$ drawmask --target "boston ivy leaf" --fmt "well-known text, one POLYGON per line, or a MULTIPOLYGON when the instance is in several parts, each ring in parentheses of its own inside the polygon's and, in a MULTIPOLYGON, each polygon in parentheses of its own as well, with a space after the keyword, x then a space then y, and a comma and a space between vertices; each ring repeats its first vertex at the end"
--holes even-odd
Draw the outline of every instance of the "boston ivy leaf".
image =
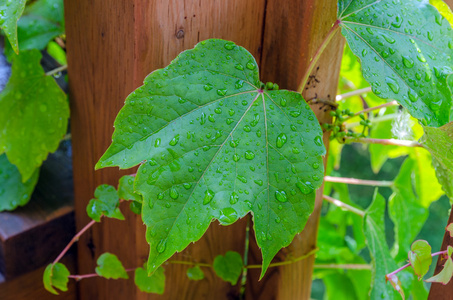
POLYGON ((213 267, 216 274, 225 281, 227 281, 234 285, 236 284, 242 272, 243 268, 243 263, 241 255, 239 253, 232 251, 228 251, 224 256, 220 255, 216 256, 213 263, 213 267))
POLYGON ((124 217, 119 209, 119 197, 116 189, 112 186, 104 184, 97 187, 94 194, 95 198, 90 200, 90 201, 86 208, 88 216, 94 220, 99 222, 102 215, 111 218, 115 218, 120 220, 124 220, 124 217))
POLYGON ((146 268, 146 264, 144 268, 137 268, 135 271, 135 276, 134 280, 136 285, 142 292, 153 293, 162 295, 165 290, 165 278, 164 269, 160 266, 152 275, 148 275, 146 268))
POLYGON ((0 27, 4 32, 10 43, 17 54, 19 51, 17 39, 17 22, 24 10, 26 2, 26 0, 2 0, 0 3, 0 27))
POLYGON ((150 251, 148 271, 152 272, 177 251, 181 251, 191 243, 201 238, 213 219, 218 219, 223 226, 231 224, 251 211, 254 218, 254 226, 257 242, 263 253, 263 274, 276 253, 291 242, 295 235, 302 230, 313 208, 316 189, 322 184, 323 168, 321 157, 325 152, 321 137, 322 133, 314 114, 299 93, 281 90, 262 90, 258 77, 258 67, 252 55, 244 49, 231 42, 215 39, 199 43, 194 49, 183 52, 167 67, 151 73, 145 80, 145 85, 139 88, 128 97, 116 120, 112 144, 97 164, 97 168, 116 165, 123 169, 142 163, 138 171, 135 182, 135 190, 143 196, 143 220, 147 226, 147 240, 150 245, 150 251))
POLYGON ((424 127, 424 136, 419 140, 423 143, 424 147, 428 149, 432 156, 432 161, 435 168, 437 177, 442 186, 443 190, 450 199, 453 199, 453 122, 451 122, 439 128, 428 127, 424 127))
POLYGON ((142 197, 134 191, 133 186, 135 177, 130 175, 125 175, 120 178, 118 186, 118 194, 120 199, 126 200, 130 200, 135 201, 141 203, 142 201, 142 197))
POLYGON ((446 228, 446 229, 449 233, 451 238, 452 236, 453 238, 453 223, 450 223, 446 228))
POLYGON ((418 276, 419 280, 428 272, 430 266, 432 261, 431 250, 431 246, 426 241, 422 240, 416 240, 411 246, 411 251, 408 252, 408 257, 416 275, 418 276))
POLYGON ((204 279, 204 273, 199 266, 194 266, 196 267, 189 268, 187 271, 187 277, 191 280, 196 280, 196 281, 204 279))
POLYGON ((5 88, 0 95, 0 153, 5 152, 10 162, 16 166, 22 175, 22 181, 26 182, 46 158, 49 152, 54 152, 57 148, 66 131, 69 114, 69 108, 65 93, 59 87, 53 78, 45 75, 40 63, 41 55, 38 50, 22 51, 20 55, 14 57, 11 76, 5 88))
POLYGON ((57 263, 55 264, 49 264, 46 268, 43 275, 43 282, 45 289, 53 294, 59 295, 55 287, 62 291, 68 291, 67 285, 69 278, 70 273, 64 264, 57 263))
POLYGON ((24 205, 29 201, 39 176, 39 169, 36 169, 32 176, 24 183, 22 182, 20 174, 16 167, 9 162, 5 154, 0 155, 0 211, 11 210, 24 205))
POLYGON ((385 207, 385 200, 376 190, 372 203, 365 213, 363 224, 364 228, 364 232, 372 260, 372 286, 370 296, 371 299, 399 299, 390 285, 386 284, 386 275, 397 269, 397 265, 391 256, 385 237, 384 217, 385 207))
POLYGON ((102 254, 97 261, 97 266, 95 270, 98 275, 105 278, 110 279, 110 278, 115 279, 121 278, 128 279, 128 275, 122 264, 118 259, 116 255, 107 252, 102 254))
POLYGON ((63 0, 40 0, 33 3, 25 9, 23 16, 18 20, 17 27, 19 46, 20 50, 37 49, 41 50, 45 48, 49 41, 65 32, 64 23, 64 13, 63 0))
POLYGON ((395 99, 409 111, 411 115, 420 120, 423 124, 437 127, 449 123, 452 96, 447 84, 447 76, 452 73, 453 65, 451 58, 453 46, 453 34, 450 25, 434 7, 426 3, 414 0, 398 1, 385 0, 377 1, 339 0, 338 18, 342 32, 355 55, 361 60, 363 75, 370 84, 374 93, 380 97, 395 99))
POLYGON ((406 259, 411 244, 423 226, 428 216, 428 209, 420 204, 420 200, 416 196, 413 191, 411 176, 413 170, 415 166, 415 162, 408 158, 402 165, 398 174, 394 181, 393 192, 389 200, 389 215, 395 225, 395 242, 392 254, 396 261, 402 261, 406 259))
POLYGON ((441 283, 444 285, 448 284, 448 283, 451 279, 453 275, 453 262, 451 256, 453 249, 451 246, 448 246, 448 256, 447 260, 444 265, 443 269, 436 275, 424 281, 429 282, 434 282, 441 283))

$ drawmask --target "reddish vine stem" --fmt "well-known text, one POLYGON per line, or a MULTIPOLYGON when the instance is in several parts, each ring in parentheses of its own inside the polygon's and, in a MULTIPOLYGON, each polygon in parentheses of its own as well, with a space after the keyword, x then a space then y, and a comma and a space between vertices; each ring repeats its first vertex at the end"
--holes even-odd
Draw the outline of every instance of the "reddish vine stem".
POLYGON ((367 87, 367 88, 360 89, 345 93, 346 94, 341 94, 336 96, 335 100, 338 101, 354 96, 364 94, 371 92, 372 92, 371 87, 367 87))
POLYGON ((394 184, 393 183, 392 181, 384 181, 366 180, 353 178, 335 177, 329 176, 325 176, 323 181, 330 182, 341 183, 357 185, 365 185, 381 187, 390 187, 394 184))
MULTIPOLYGON (((388 280, 399 272, 411 266, 411 263, 409 263, 405 265, 390 273, 385 276, 387 280, 388 280)), ((433 253, 430 255, 433 257, 440 255, 444 255, 447 254, 447 250, 443 250, 445 251, 441 251, 433 253)))
POLYGON ((373 107, 368 108, 358 112, 353 115, 356 116, 357 116, 363 113, 371 112, 372 111, 387 107, 391 106, 398 105, 398 102, 394 101, 392 101, 387 103, 373 107))
POLYGON ((327 34, 325 38, 322 42, 320 46, 317 50, 308 67, 307 70, 302 79, 298 89, 299 92, 302 92, 308 81, 310 75, 314 69, 316 64, 321 56, 321 55, 329 43, 332 39, 339 28, 340 20, 336 20, 336 21, 332 27, 327 34))
POLYGON ((66 65, 62 65, 64 66, 61 66, 52 70, 51 70, 44 74, 47 76, 51 76, 58 73, 63 71, 67 69, 68 66, 66 65))
POLYGON ((393 145, 397 146, 414 147, 423 147, 423 145, 415 141, 404 140, 390 139, 384 139, 364 138, 353 138, 347 137, 345 142, 354 142, 368 144, 372 144, 393 145))
POLYGON ((364 218, 365 212, 361 210, 351 206, 339 200, 326 195, 323 195, 323 199, 339 207, 349 211, 358 215, 364 218))
POLYGON ((97 222, 94 220, 92 220, 74 236, 71 240, 59 255, 54 261, 53 264, 54 264, 58 263, 60 259, 64 256, 74 243, 77 242, 81 235, 86 232, 89 228, 95 224, 97 222))
MULTIPOLYGON (((79 281, 83 279, 95 277, 102 277, 99 274, 95 273, 89 273, 91 274, 77 275, 69 275, 68 278, 71 278, 76 280, 79 281)), ((130 268, 125 270, 126 272, 130 272, 135 270, 135 268, 130 268)))

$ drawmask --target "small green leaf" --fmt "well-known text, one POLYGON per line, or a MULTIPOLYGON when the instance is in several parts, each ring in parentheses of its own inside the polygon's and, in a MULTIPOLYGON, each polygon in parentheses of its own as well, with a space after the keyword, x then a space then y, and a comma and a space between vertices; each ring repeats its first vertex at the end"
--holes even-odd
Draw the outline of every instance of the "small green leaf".
POLYGON ((46 268, 43 275, 43 282, 45 289, 53 294, 58 295, 56 288, 62 291, 66 291, 68 290, 67 286, 69 278, 70 273, 66 266, 60 263, 54 264, 49 264, 46 268))
POLYGON ((165 290, 165 278, 164 269, 161 267, 157 268, 157 269, 152 275, 148 276, 148 273, 146 269, 146 263, 144 268, 137 268, 135 271, 135 278, 134 280, 136 285, 142 292, 153 293, 162 295, 165 290))
POLYGON ((39 176, 39 169, 37 169, 30 178, 24 184, 20 174, 16 167, 9 162, 5 154, 1 154, 0 157, 0 211, 8 210, 12 210, 20 206, 24 206, 29 201, 39 176))
POLYGON ((26 0, 2 0, 0 3, 0 28, 4 31, 6 36, 10 42, 15 52, 18 53, 19 51, 17 37, 17 23, 25 8, 26 0))
POLYGON ((142 197, 138 194, 134 192, 134 188, 133 188, 135 177, 130 175, 125 175, 120 178, 118 186, 118 194, 120 199, 128 200, 132 200, 141 203, 142 201, 142 197))
POLYGON ((104 184, 97 187, 94 194, 95 198, 90 200, 86 210, 89 217, 98 222, 99 222, 102 215, 111 218, 115 218, 120 220, 124 220, 124 217, 119 209, 119 198, 118 193, 114 187, 109 185, 104 184))
POLYGON ((413 0, 390 0, 376 1, 340 0, 338 4, 338 17, 342 31, 352 51, 361 60, 363 75, 370 84, 374 93, 380 97, 387 99, 395 99, 409 111, 411 115, 420 120, 423 124, 437 127, 449 123, 452 96, 447 84, 447 76, 452 73, 453 65, 452 61, 453 35, 450 24, 443 18, 435 8, 424 2, 413 0))
POLYGON ((58 147, 60 141, 66 132, 69 113, 69 108, 65 93, 59 87, 53 78, 45 75, 40 63, 41 55, 38 50, 22 51, 20 55, 14 57, 11 76, 5 88, 0 95, 0 153, 5 152, 10 162, 16 166, 22 175, 22 181, 26 182, 47 157, 49 152, 54 152, 58 147))
POLYGON ((262 276, 277 252, 290 244, 296 234, 302 231, 313 209, 316 189, 322 184, 323 174, 322 157, 325 153, 320 126, 313 112, 299 93, 282 90, 263 90, 260 85, 258 67, 252 55, 243 48, 224 40, 212 39, 197 44, 194 49, 184 51, 166 68, 154 71, 145 80, 145 84, 129 95, 115 122, 115 130, 112 144, 97 164, 97 168, 112 166, 127 168, 140 164, 135 181, 135 190, 143 196, 142 218, 147 227, 147 238, 150 248, 148 271, 152 272, 175 253, 181 251, 191 243, 200 239, 214 218, 224 225, 230 225, 248 213, 252 212, 257 243, 263 253, 262 276))
POLYGON ((446 229, 449 233, 451 238, 452 236, 453 238, 453 223, 450 223, 446 228, 446 229))
POLYGON ((97 266, 95 270, 98 275, 105 278, 110 279, 110 278, 115 279, 121 278, 128 279, 128 275, 122 264, 118 259, 116 255, 107 252, 102 254, 97 261, 97 266))
POLYGON ((366 240, 372 260, 372 285, 370 295, 370 299, 397 299, 395 292, 390 285, 386 284, 386 275, 397 269, 397 265, 391 256, 385 237, 384 217, 385 209, 385 199, 378 193, 376 188, 372 203, 366 212, 363 223, 366 240))
POLYGON ((243 265, 242 257, 239 253, 232 251, 228 251, 224 256, 220 255, 216 256, 213 263, 213 267, 216 274, 225 281, 227 281, 234 285, 236 284, 242 272, 244 266, 243 265))
POLYGON ((135 201, 131 201, 129 206, 131 211, 136 214, 141 215, 142 207, 142 203, 140 202, 135 201))
POLYGON ((66 65, 67 63, 66 53, 60 45, 55 42, 52 41, 48 43, 47 48, 46 50, 49 55, 53 58, 60 64, 62 65, 66 65))
POLYGON ((425 134, 419 141, 423 143, 424 147, 428 149, 432 156, 432 163, 435 168, 437 177, 442 186, 443 190, 449 198, 453 201, 453 137, 452 133, 453 131, 453 122, 451 122, 439 128, 428 127, 424 127, 425 134))
POLYGON ((199 266, 194 266, 196 267, 189 268, 187 271, 187 276, 190 280, 194 280, 196 281, 201 280, 205 278, 204 273, 199 266))
POLYGON ((443 269, 436 275, 424 281, 429 282, 434 282, 441 283, 444 285, 448 284, 448 283, 451 279, 453 275, 453 262, 451 256, 451 251, 453 251, 453 249, 451 246, 447 246, 449 251, 447 260, 444 265, 443 269))
POLYGON ((408 252, 408 257, 416 275, 418 276, 419 280, 428 272, 430 266, 432 261, 431 250, 431 246, 426 241, 422 240, 416 240, 411 246, 411 251, 408 252))

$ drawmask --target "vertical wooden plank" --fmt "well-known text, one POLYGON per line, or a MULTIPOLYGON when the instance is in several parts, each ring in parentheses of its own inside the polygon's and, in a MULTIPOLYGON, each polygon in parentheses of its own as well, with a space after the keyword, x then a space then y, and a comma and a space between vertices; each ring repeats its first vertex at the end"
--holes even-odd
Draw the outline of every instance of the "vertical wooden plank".
MULTIPOLYGON (((336 20, 336 2, 327 0, 291 0, 287 1, 267 0, 261 69, 262 80, 275 82, 285 89, 298 90, 302 78, 312 58, 336 20)), ((268 274, 257 284, 260 270, 249 270, 246 292, 246 299, 310 299, 314 255, 291 265, 269 269, 268 274)), ((308 83, 303 89, 303 97, 308 100, 316 96, 323 99, 334 100, 338 81, 338 74, 344 42, 339 30, 317 63, 308 83)), ((316 242, 318 225, 322 200, 323 186, 317 191, 315 208, 302 233, 296 236, 292 244, 277 255, 274 261, 281 261, 302 256, 316 248, 316 242)), ((329 109, 328 105, 311 105, 320 122, 330 122, 329 109)), ((261 259, 258 249, 255 245, 251 250, 249 258, 251 263, 260 263, 261 259)), ((329 134, 324 134, 323 139, 327 147, 329 142, 328 138, 329 134)))
MULTIPOLYGON (((72 114, 71 121, 74 158, 74 178, 76 221, 79 229, 89 221, 86 215, 85 208, 96 186, 103 183, 116 184, 121 173, 112 168, 94 172, 94 164, 110 144, 114 118, 122 106, 125 98, 132 90, 140 85, 148 73, 169 63, 182 50, 193 47, 198 41, 212 37, 232 40, 248 49, 259 59, 265 0, 231 0, 219 1, 157 0, 153 1, 139 0, 132 1, 112 0, 85 0, 69 1, 65 2, 70 93, 72 114)), ((198 282, 188 282, 185 274, 187 266, 170 264, 166 267, 167 285, 166 291, 163 297, 141 293, 133 284, 133 279, 122 280, 89 279, 79 282, 79 294, 81 299, 203 299, 215 297, 219 299, 233 299, 237 297, 239 288, 219 280, 211 270, 206 270, 206 279, 198 282)), ((79 273, 90 273, 94 270, 97 257, 106 250, 117 255, 127 268, 141 265, 147 257, 148 247, 144 239, 144 230, 140 218, 128 213, 126 221, 106 220, 96 226, 81 238, 78 245, 79 273)), ((239 222, 233 226, 223 227, 214 222, 203 239, 177 256, 177 259, 211 263, 214 257, 229 250, 243 251, 244 239, 244 222, 239 222)))

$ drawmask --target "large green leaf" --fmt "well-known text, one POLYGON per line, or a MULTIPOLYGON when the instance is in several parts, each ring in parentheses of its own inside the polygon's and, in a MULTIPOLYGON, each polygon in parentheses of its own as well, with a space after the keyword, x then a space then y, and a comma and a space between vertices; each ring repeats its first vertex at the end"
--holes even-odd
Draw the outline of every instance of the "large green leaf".
POLYGON ((22 181, 26 182, 46 158, 49 152, 54 152, 57 148, 61 139, 66 132, 69 109, 65 94, 59 87, 53 78, 45 75, 40 63, 41 53, 36 50, 22 52, 14 58, 11 77, 0 95, 0 153, 6 152, 9 161, 17 167, 22 176, 22 181))
POLYGON ((17 39, 17 22, 22 14, 25 8, 26 0, 0 0, 0 27, 4 32, 10 43, 17 54, 19 51, 17 39))
POLYGON ((342 31, 355 55, 361 60, 363 75, 370 84, 374 93, 380 97, 395 99, 409 111, 411 115, 418 119, 424 124, 437 127, 448 123, 452 104, 452 96, 447 84, 447 76, 452 73, 453 65, 451 59, 453 44, 453 34, 450 25, 434 7, 424 2, 413 0, 385 0, 381 1, 369 0, 362 1, 356 0, 339 0, 338 7, 338 17, 342 31))
POLYGON ((323 176, 322 155, 326 154, 321 138, 322 132, 314 114, 299 93, 282 90, 262 90, 258 77, 258 67, 252 55, 234 43, 215 39, 199 43, 194 49, 183 52, 167 67, 151 73, 145 80, 145 85, 139 88, 128 97, 116 120, 112 144, 97 164, 97 168, 116 165, 122 168, 128 168, 141 163, 135 181, 135 190, 143 196, 142 216, 147 228, 147 240, 150 245, 149 272, 153 271, 175 253, 201 237, 213 219, 218 219, 223 226, 231 224, 251 211, 254 218, 254 226, 257 242, 263 253, 263 274, 274 256, 281 248, 289 245, 295 235, 302 230, 313 208, 316 190, 321 184, 323 176))
POLYGON ((0 155, 0 211, 11 210, 24 205, 29 201, 39 176, 39 169, 37 169, 30 178, 24 184, 22 181, 21 176, 17 168, 8 161, 7 157, 4 155, 0 155))
POLYGON ((420 204, 420 201, 414 193, 412 185, 411 175, 415 165, 415 162, 408 157, 403 164, 397 176, 394 181, 393 192, 389 200, 389 215, 395 225, 395 242, 392 254, 397 262, 403 261, 407 259, 407 255, 413 241, 423 226, 428 216, 428 209, 420 204))
POLYGON ((385 209, 385 199, 376 191, 373 198, 373 202, 367 210, 365 215, 363 224, 364 228, 364 232, 372 260, 372 286, 370 295, 370 299, 398 299, 396 294, 391 285, 386 283, 386 279, 385 275, 397 269, 397 265, 391 256, 385 237, 384 217, 385 209))
POLYGON ((452 122, 439 128, 424 127, 425 134, 420 141, 424 144, 424 147, 428 149, 432 156, 432 163, 435 168, 437 177, 441 185, 443 190, 449 198, 453 201, 453 122, 452 122))

